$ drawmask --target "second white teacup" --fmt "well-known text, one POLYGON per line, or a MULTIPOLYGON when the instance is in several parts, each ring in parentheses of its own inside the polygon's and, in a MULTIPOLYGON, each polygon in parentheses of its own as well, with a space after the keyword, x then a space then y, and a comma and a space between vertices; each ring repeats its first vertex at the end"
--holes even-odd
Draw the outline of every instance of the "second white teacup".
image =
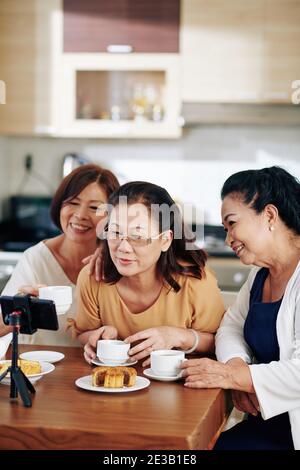
POLYGON ((71 306, 72 302, 72 286, 47 286, 39 288, 39 299, 52 300, 55 304, 57 315, 61 315, 67 312, 71 306))
POLYGON ((151 364, 151 369, 154 374, 161 376, 177 376, 181 370, 180 365, 185 360, 185 356, 183 351, 173 350, 158 350, 151 352, 150 358, 151 364))
POLYGON ((124 363, 129 359, 128 352, 130 348, 130 344, 120 340, 99 340, 97 343, 97 355, 99 359, 103 362, 118 363, 124 363))

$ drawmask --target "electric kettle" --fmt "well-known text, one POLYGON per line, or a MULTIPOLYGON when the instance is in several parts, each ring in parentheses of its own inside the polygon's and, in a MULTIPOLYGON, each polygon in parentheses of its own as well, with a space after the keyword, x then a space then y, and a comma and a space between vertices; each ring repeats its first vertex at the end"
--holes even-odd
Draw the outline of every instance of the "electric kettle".
POLYGON ((63 178, 73 171, 73 170, 81 165, 91 163, 89 159, 83 154, 73 152, 75 153, 68 153, 64 155, 62 165, 62 176, 63 178))

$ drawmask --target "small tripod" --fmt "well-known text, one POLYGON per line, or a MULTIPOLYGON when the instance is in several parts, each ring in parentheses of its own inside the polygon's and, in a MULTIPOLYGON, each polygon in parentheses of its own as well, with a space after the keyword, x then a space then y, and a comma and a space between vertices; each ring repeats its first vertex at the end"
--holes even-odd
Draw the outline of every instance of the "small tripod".
POLYGON ((15 400, 18 396, 18 390, 22 399, 22 400, 25 407, 31 407, 32 403, 29 395, 28 390, 32 393, 35 393, 35 389, 29 380, 18 366, 18 336, 21 325, 21 317, 23 313, 22 310, 16 310, 9 314, 9 323, 13 328, 12 355, 12 361, 11 365, 0 377, 0 381, 10 372, 11 381, 10 386, 10 398, 15 400))

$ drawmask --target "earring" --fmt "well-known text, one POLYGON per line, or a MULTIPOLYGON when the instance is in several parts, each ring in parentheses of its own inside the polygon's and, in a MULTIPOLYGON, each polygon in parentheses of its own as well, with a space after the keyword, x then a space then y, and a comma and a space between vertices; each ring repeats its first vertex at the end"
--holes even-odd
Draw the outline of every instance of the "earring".
POLYGON ((276 228, 272 225, 270 225, 269 228, 270 231, 274 231, 275 229, 276 228))

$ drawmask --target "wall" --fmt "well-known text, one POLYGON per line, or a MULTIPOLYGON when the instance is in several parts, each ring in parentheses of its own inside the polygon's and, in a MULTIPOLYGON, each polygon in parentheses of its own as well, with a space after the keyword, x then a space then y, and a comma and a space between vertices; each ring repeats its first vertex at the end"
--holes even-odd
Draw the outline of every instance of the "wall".
POLYGON ((4 213, 5 201, 7 197, 9 190, 11 181, 10 180, 11 171, 10 170, 10 163, 7 157, 7 143, 6 138, 0 137, 0 202, 1 200, 0 209, 0 221, 4 217, 4 213))
POLYGON ((21 193, 48 193, 57 186, 61 178, 62 156, 68 152, 84 152, 90 159, 113 169, 118 175, 121 182, 136 179, 149 180, 165 186, 176 199, 185 202, 192 202, 199 207, 205 207, 205 223, 217 224, 220 222, 219 211, 220 204, 219 195, 222 184, 229 175, 242 169, 263 167, 275 164, 283 166, 300 178, 300 133, 298 127, 238 126, 201 126, 185 130, 183 138, 179 140, 161 141, 106 140, 78 139, 26 138, 0 138, 0 161, 2 170, 0 176, 0 199, 7 194, 21 193), (24 181, 24 156, 29 153, 34 157, 33 165, 34 175, 24 181))

